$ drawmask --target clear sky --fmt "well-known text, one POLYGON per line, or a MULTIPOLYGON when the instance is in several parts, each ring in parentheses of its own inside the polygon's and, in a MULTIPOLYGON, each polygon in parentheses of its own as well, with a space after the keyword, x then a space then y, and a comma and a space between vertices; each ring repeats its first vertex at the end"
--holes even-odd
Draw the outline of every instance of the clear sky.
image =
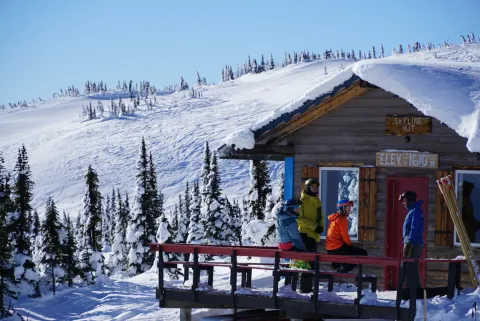
POLYGON ((210 82, 218 83, 222 66, 228 63, 233 66, 244 61, 248 55, 258 58, 262 53, 269 57, 271 52, 276 60, 282 60, 284 51, 301 50, 320 52, 328 48, 361 51, 383 44, 386 53, 391 54, 392 48, 401 43, 405 46, 413 41, 440 43, 444 40, 460 43, 459 35, 475 31, 480 37, 480 0, 354 0, 335 1, 329 0, 296 1, 278 0, 177 0, 128 1, 120 0, 44 0, 40 1, 14 0, 0 0, 0 104, 39 97, 46 98, 71 84, 78 86, 82 92, 86 80, 104 80, 111 87, 119 80, 148 80, 159 89, 168 84, 178 83, 181 75, 189 82, 194 81, 196 70, 210 82))

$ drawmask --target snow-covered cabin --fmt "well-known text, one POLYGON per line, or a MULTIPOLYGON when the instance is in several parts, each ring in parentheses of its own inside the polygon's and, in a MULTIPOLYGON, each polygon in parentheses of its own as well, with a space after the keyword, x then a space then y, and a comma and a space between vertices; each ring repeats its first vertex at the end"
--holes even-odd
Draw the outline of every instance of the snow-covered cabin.
MULTIPOLYGON (((229 159, 259 159, 285 161, 285 198, 299 197, 306 179, 316 177, 320 182, 319 194, 325 216, 334 212, 337 198, 349 198, 355 200, 356 208, 350 219, 350 235, 353 241, 367 249, 370 255, 400 257, 402 252, 402 226, 406 211, 398 200, 399 194, 407 190, 416 191, 419 200, 424 200, 423 208, 426 222, 424 238, 427 244, 422 256, 434 258, 454 258, 463 254, 452 222, 436 182, 439 177, 453 175, 458 200, 464 216, 474 215, 464 219, 476 252, 480 253, 480 45, 467 45, 445 50, 441 50, 359 61, 323 82, 299 98, 280 108, 264 119, 253 119, 250 128, 240 128, 226 137, 225 144, 219 150, 221 157, 229 159)), ((445 285, 448 265, 440 263, 429 263, 427 267, 420 266, 423 281, 428 271, 427 286, 445 285)), ((375 272, 386 289, 393 289, 396 285, 397 271, 389 270, 375 272)), ((325 252, 323 239, 318 252, 325 252)), ((469 281, 467 273, 462 280, 469 281)))

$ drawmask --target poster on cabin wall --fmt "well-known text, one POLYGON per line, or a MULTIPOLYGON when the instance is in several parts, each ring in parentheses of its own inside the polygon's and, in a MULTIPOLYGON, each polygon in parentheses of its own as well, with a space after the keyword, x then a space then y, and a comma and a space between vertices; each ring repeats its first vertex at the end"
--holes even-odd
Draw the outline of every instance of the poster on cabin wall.
POLYGON ((399 136, 404 136, 414 134, 427 134, 432 132, 432 118, 424 116, 404 115, 387 115, 385 121, 385 130, 387 134, 399 136))
POLYGON ((419 168, 438 169, 438 154, 429 153, 412 151, 381 151, 376 153, 376 167, 400 167, 415 168, 419 168))

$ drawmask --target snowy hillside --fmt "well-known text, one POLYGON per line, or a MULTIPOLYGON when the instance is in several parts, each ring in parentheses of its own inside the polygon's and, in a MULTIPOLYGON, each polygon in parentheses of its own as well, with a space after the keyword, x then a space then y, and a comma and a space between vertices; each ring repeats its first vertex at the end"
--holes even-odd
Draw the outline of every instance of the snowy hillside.
MULTIPOLYGON (((201 155, 204 142, 208 140, 213 148, 218 148, 222 138, 233 128, 250 124, 256 119, 264 117, 270 112, 294 99, 328 77, 339 72, 341 66, 347 66, 352 62, 343 60, 330 60, 294 65, 256 75, 246 75, 234 81, 204 88, 202 98, 190 99, 187 92, 157 96, 157 105, 153 111, 146 111, 145 105, 139 107, 144 110, 134 117, 84 121, 79 116, 83 106, 91 101, 93 106, 97 105, 96 99, 80 98, 63 98, 41 104, 33 108, 0 111, 0 146, 8 169, 13 169, 17 151, 23 142, 26 146, 35 184, 33 205, 43 216, 44 204, 49 196, 53 197, 60 210, 65 209, 75 217, 80 210, 84 187, 84 177, 89 163, 98 172, 102 192, 110 191, 112 187, 128 192, 132 197, 138 148, 143 135, 156 163, 160 188, 167 197, 167 206, 176 200, 178 193, 183 192, 185 183, 198 178, 202 159, 201 155), (323 74, 326 66, 329 76, 323 74)), ((243 197, 248 191, 248 162, 221 161, 219 166, 222 172, 223 188, 228 198, 243 197)), ((110 96, 106 95, 103 103, 108 105, 110 96)))

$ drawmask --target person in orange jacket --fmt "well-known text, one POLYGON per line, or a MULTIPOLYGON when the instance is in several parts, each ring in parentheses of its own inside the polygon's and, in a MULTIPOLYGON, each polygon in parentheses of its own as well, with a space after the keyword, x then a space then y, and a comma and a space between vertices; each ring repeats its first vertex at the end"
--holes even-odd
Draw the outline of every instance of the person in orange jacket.
MULTIPOLYGON (((339 200, 337 203, 337 212, 328 216, 329 223, 325 242, 327 253, 334 255, 360 255, 364 256, 368 255, 366 250, 358 247, 353 246, 348 233, 348 217, 354 204, 353 201, 345 200, 339 200)), ((357 264, 341 264, 335 263, 331 266, 337 267, 337 271, 341 273, 346 273, 354 269, 357 264)))

